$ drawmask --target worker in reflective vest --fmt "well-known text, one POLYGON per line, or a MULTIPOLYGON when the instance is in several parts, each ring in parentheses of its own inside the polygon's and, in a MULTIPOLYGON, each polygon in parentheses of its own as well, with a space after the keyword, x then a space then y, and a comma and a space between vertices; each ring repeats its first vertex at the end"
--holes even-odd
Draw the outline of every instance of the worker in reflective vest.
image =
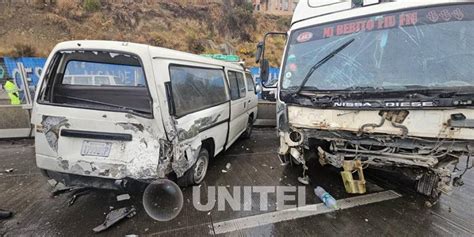
POLYGON ((7 78, 7 79, 4 85, 4 89, 5 89, 10 99, 11 103, 11 105, 20 105, 21 103, 19 96, 19 90, 18 88, 11 78, 7 78))

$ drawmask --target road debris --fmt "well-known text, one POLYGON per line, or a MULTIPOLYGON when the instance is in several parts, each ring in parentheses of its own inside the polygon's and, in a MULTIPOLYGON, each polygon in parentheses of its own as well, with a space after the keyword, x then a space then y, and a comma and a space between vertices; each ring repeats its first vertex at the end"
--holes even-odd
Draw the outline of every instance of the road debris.
POLYGON ((66 187, 66 186, 64 187, 56 188, 52 190, 50 195, 51 197, 55 197, 64 193, 72 191, 75 188, 71 187, 66 187))
POLYGON ((50 195, 53 198, 65 193, 71 192, 70 197, 70 199, 68 203, 68 206, 72 206, 77 200, 80 197, 88 194, 91 192, 91 188, 87 187, 71 187, 67 186, 60 182, 51 179, 47 181, 53 188, 50 195))
POLYGON ((225 169, 222 169, 221 171, 222 173, 226 173, 230 171, 231 165, 230 163, 227 163, 225 169))
POLYGON ((3 210, 0 209, 0 220, 5 219, 6 219, 10 218, 13 214, 12 212, 3 210))
POLYGON ((297 180, 301 183, 307 185, 309 185, 309 178, 307 175, 303 177, 298 177, 297 180))
POLYGON ((7 173, 11 173, 15 171, 15 169, 13 168, 9 168, 11 169, 6 169, 5 172, 7 173))
POLYGON ((48 182, 51 186, 51 187, 55 188, 53 187, 57 187, 55 186, 58 185, 59 181, 58 183, 57 181, 53 179, 49 179, 48 182))
POLYGON ((337 203, 335 199, 326 191, 321 187, 319 186, 314 189, 314 192, 316 195, 327 207, 337 209, 337 203))
POLYGON ((68 204, 68 206, 72 206, 76 201, 79 197, 89 194, 91 191, 91 189, 89 188, 77 188, 72 191, 73 193, 71 194, 72 196, 68 204))
POLYGON ((55 197, 61 194, 75 190, 74 189, 74 187, 69 187, 60 182, 55 181, 57 180, 52 179, 48 180, 48 182, 52 187, 54 189, 52 190, 50 195, 51 197, 55 197))
POLYGON ((89 189, 90 188, 79 187, 75 187, 65 186, 64 184, 60 183, 59 182, 55 188, 51 191, 51 197, 55 197, 62 194, 69 192, 72 192, 73 194, 73 195, 85 189, 89 189))
POLYGON ((107 215, 104 222, 100 225, 94 228, 93 231, 97 233, 101 232, 108 229, 109 228, 120 221, 126 218, 131 218, 136 215, 136 211, 135 207, 131 206, 132 207, 126 207, 110 211, 107 215))
POLYGON ((121 202, 120 201, 128 200, 130 199, 130 195, 128 194, 120 194, 122 195, 119 195, 116 197, 117 201, 121 202))

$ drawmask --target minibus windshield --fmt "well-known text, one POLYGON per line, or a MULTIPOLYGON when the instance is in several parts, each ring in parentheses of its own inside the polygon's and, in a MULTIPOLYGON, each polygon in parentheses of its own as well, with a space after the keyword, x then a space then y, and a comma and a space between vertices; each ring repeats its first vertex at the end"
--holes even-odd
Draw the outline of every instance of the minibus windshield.
POLYGON ((474 63, 474 28, 472 24, 474 17, 474 5, 451 5, 386 13, 378 15, 368 16, 295 30, 291 34, 282 74, 281 89, 288 91, 308 90, 317 91, 352 91, 358 88, 384 90, 403 90, 415 87, 432 88, 474 87, 474 68, 470 65, 474 63), (340 48, 336 55, 332 55, 335 50, 340 48), (317 68, 313 67, 319 62, 317 68))

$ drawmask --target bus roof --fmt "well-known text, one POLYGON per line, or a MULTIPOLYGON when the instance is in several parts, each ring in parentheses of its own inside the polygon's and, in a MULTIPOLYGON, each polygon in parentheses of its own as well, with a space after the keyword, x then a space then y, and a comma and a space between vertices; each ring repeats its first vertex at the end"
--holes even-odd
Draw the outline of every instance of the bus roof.
POLYGON ((377 3, 366 6, 355 6, 351 0, 300 0, 293 15, 292 21, 292 25, 294 24, 308 19, 326 16, 336 13, 341 13, 353 10, 362 12, 368 11, 366 12, 388 11, 392 8, 397 9, 442 4, 466 3, 473 2, 473 0, 380 0, 379 4, 377 0, 365 0, 365 2, 377 3))

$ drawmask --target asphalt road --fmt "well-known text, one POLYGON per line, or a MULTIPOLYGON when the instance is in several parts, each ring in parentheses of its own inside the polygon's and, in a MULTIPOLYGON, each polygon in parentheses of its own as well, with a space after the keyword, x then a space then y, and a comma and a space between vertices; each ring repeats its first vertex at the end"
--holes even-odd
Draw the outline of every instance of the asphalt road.
MULTIPOLYGON (((35 166, 33 140, 28 140, 0 141, 0 209, 7 209, 14 212, 14 217, 7 220, 0 220, 0 236, 87 236, 95 234, 92 229, 103 222, 106 214, 112 209, 133 205, 137 208, 137 215, 132 218, 123 220, 109 229, 97 235, 108 236, 142 235, 161 236, 205 236, 210 235, 247 236, 323 236, 328 235, 383 236, 474 236, 474 172, 465 175, 465 185, 457 188, 454 194, 450 196, 444 195, 436 206, 429 208, 424 206, 425 198, 413 192, 408 182, 379 172, 368 172, 368 193, 363 196, 345 194, 338 170, 329 168, 322 168, 315 164, 310 164, 311 185, 305 187, 307 205, 319 206, 319 212, 310 213, 304 217, 298 216, 301 212, 290 214, 276 209, 276 195, 270 194, 266 212, 260 210, 259 199, 252 196, 251 211, 245 211, 219 211, 217 206, 209 212, 197 211, 192 205, 192 188, 184 189, 184 208, 176 219, 168 222, 156 222, 148 216, 140 205, 141 195, 132 193, 132 199, 128 201, 116 202, 116 196, 122 193, 107 191, 95 191, 85 196, 79 197, 73 206, 67 206, 71 196, 65 194, 54 198, 50 196, 51 187, 35 166), (312 190, 315 186, 322 186, 338 200, 344 208, 333 213, 322 207, 312 190), (391 198, 376 200, 385 194, 392 195, 391 198), (8 174, 5 169, 15 169, 8 174)), ((238 141, 232 148, 211 161, 209 172, 201 189, 216 186, 230 188, 241 186, 297 186, 301 168, 292 166, 281 166, 277 158, 276 151, 279 143, 274 129, 255 129, 252 139, 238 141), (230 169, 225 168, 229 162, 231 165, 230 169)))

